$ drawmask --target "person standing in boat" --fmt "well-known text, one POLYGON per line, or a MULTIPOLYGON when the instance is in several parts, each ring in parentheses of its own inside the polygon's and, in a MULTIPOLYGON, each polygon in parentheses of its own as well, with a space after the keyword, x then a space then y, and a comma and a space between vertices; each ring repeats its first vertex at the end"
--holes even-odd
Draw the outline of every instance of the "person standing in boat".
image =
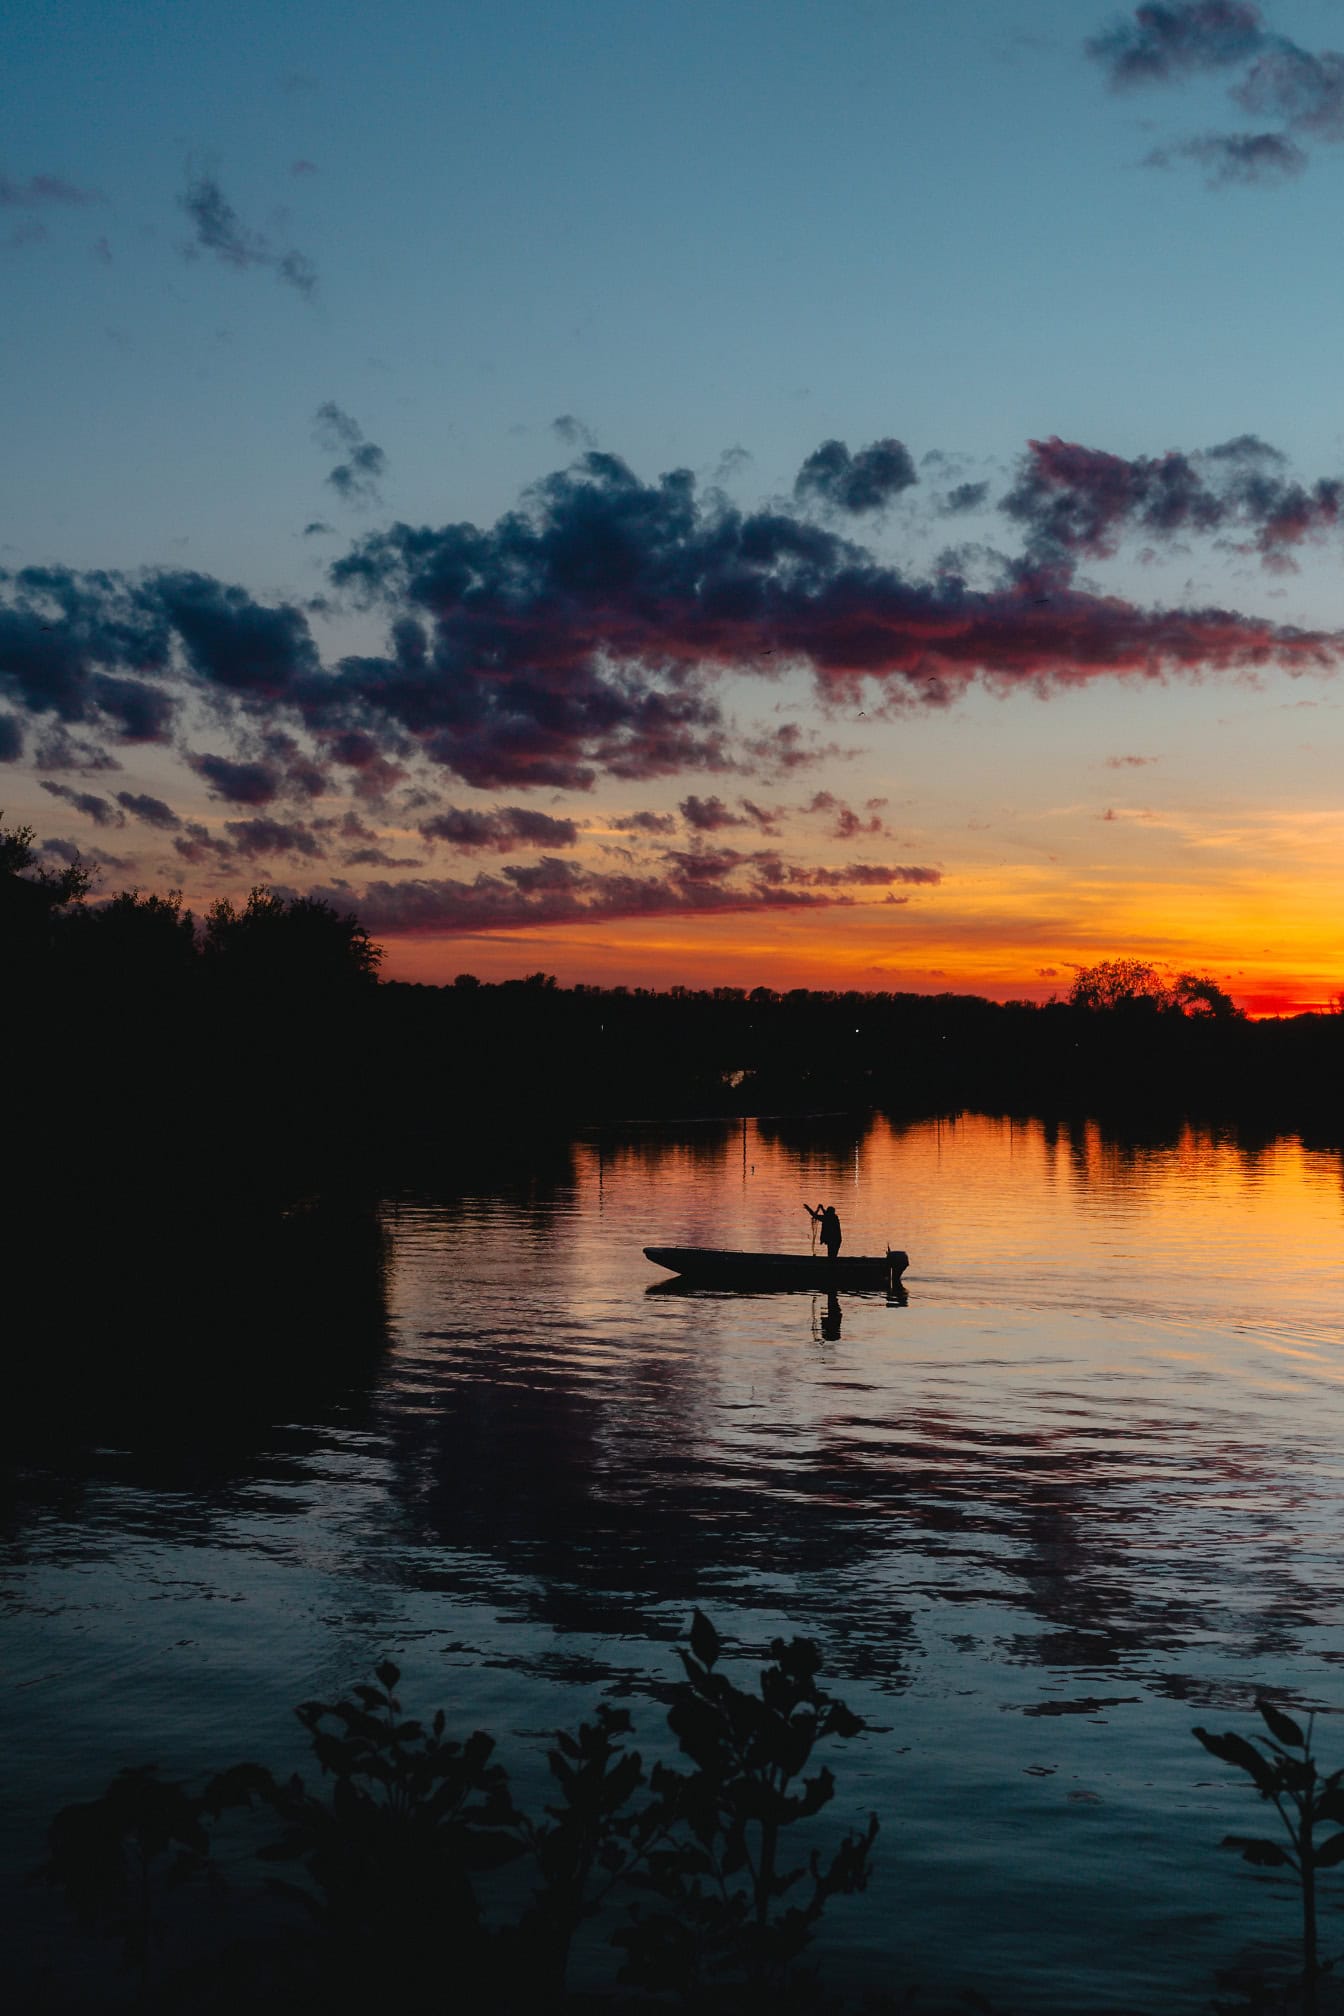
POLYGON ((839 1217, 834 1207, 829 1205, 815 1207, 805 1207, 813 1221, 818 1225, 821 1244, 825 1247, 828 1258, 833 1261, 838 1254, 842 1241, 842 1232, 839 1217))

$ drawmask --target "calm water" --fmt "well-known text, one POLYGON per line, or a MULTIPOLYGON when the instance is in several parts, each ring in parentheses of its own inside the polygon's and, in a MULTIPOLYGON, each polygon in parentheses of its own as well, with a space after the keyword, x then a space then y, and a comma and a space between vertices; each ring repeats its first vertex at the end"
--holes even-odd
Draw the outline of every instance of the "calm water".
MULTIPOLYGON (((662 1711, 652 1694, 697 1603, 741 1653, 790 1628, 822 1640, 833 1685, 874 1727, 835 1756, 840 1821, 877 1809, 883 1826, 868 1896, 832 1906, 824 1942, 857 1980, 980 1989, 1008 2008, 1066 2010, 1204 2008, 1217 1970, 1291 1941, 1294 1911, 1284 1892, 1215 1847, 1226 1829, 1261 1826, 1256 1802, 1190 1738, 1193 1722, 1242 1726, 1259 1688, 1344 1712, 1344 1347, 1344 1160, 1285 1138, 1252 1150, 1193 1131, 1145 1144, 971 1117, 897 1131, 881 1121, 719 1125, 579 1140, 542 1175, 513 1190, 388 1199, 387 1342, 364 1369, 220 1427, 231 1400, 228 1363, 200 1367, 199 1399, 143 1438, 119 1431, 96 1449, 49 1450, 21 1468, 0 1536, 0 1736, 7 1762, 0 1853, 7 1879, 34 1859, 41 1822, 127 1761, 188 1773, 247 1755, 301 1765, 292 1705, 359 1679, 384 1652, 400 1660, 407 1698, 493 1730, 525 1797, 539 1789, 537 1734, 612 1693, 629 1700, 646 1753, 661 1743, 662 1711), (909 1250, 908 1303, 844 1294, 837 1336, 823 1297, 650 1294, 645 1242, 809 1248, 803 1200, 836 1202, 849 1251, 909 1250)), ((1325 1910, 1324 1951, 1344 1948, 1344 1876, 1325 1910)), ((21 1941, 49 1938, 48 1908, 23 1901, 21 1941)), ((1325 1759, 1344 1763, 1344 1721, 1324 1724, 1325 1759)))

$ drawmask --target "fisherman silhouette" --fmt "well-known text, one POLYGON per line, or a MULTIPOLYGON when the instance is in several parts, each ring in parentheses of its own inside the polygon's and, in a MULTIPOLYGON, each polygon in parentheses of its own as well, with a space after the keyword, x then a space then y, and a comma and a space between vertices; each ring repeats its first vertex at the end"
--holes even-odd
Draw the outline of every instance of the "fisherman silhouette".
POLYGON ((821 1244, 826 1248, 828 1258, 833 1261, 836 1257, 842 1242, 842 1233, 839 1217, 833 1206, 820 1205, 814 1209, 805 1206, 810 1216, 818 1226, 821 1244))

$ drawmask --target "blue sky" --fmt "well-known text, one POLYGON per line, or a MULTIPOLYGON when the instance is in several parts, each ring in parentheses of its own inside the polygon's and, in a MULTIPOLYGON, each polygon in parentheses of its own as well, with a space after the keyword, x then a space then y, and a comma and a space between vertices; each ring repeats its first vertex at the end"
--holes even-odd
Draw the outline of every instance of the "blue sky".
MULTIPOLYGON (((1056 436, 1130 460, 1257 436, 1308 486, 1342 468, 1335 231, 1344 158, 1332 100, 1231 103, 1255 62, 1306 52, 1318 90, 1344 26, 1339 0, 1221 12, 1254 26, 1245 62, 1206 61, 1220 0, 1166 9, 1203 37, 1200 58, 1148 88, 1114 89, 1088 38, 1143 27, 1136 12, 1032 0, 942 4, 416 5, 34 5, 18 0, 1 32, 0 567, 190 571, 304 612, 324 662, 384 650, 389 612, 332 592, 327 565, 389 524, 490 527, 537 480, 593 447, 621 458, 644 483, 683 467, 749 510, 800 507, 794 479, 821 442, 899 440, 920 476, 879 511, 830 526, 909 578, 929 579, 950 542, 1020 558, 1022 530, 999 509, 1030 440, 1056 436), (1269 132, 1309 156, 1298 173, 1222 182, 1207 136, 1269 132), (342 497, 327 478, 361 442, 378 450, 377 479, 342 497), (949 521, 936 504, 957 483, 984 483, 985 507, 949 521), (201 229, 203 190, 227 219, 223 258, 201 229), (338 409, 346 446, 316 425, 324 405, 338 409)), ((898 883, 901 941, 858 886, 837 912, 666 918, 491 913, 473 961, 630 978, 722 969, 746 943, 755 978, 816 976, 833 953, 870 984, 962 984, 1040 993, 1089 953, 1143 951, 1235 972, 1236 917, 1293 905, 1242 878, 1224 905, 1219 880, 1233 844, 1332 899, 1339 891, 1328 759, 1335 728, 1331 645, 1309 675, 1286 677, 1271 657, 1153 679, 1049 676, 1050 700, 965 687, 948 711, 891 708, 889 688, 828 684, 797 656, 772 683, 721 661, 714 689, 741 732, 795 718, 815 737, 816 759, 782 786, 688 763, 525 797, 584 826, 579 859, 598 875, 607 817, 771 790, 789 861, 812 870, 853 858, 799 810, 820 789, 855 807, 886 797, 874 860, 939 869, 939 883, 898 883), (1148 823, 1211 839, 1173 896, 1148 823), (1093 909, 1070 898, 1093 882, 1091 820, 1129 833, 1093 909), (1143 784, 1143 804, 1103 803, 1117 783, 1143 784), (1004 860, 973 837, 993 814, 1004 860), (1057 879, 1022 877, 1033 849, 1057 879)), ((1331 520, 1266 564, 1242 539, 1127 537, 1081 557, 1072 581, 1141 609, 1220 610, 1335 634, 1340 540, 1331 520)), ((132 817, 113 833, 41 783, 115 793, 34 762, 35 734, 1 780, 10 815, 116 859, 103 884, 177 876, 197 903, 258 878, 364 893, 333 846, 192 860, 132 817)), ((169 737, 115 744, 119 790, 155 796, 217 835, 235 813, 183 759, 224 742, 198 692, 169 737)), ((391 797, 372 820, 400 878, 463 885, 499 872, 504 850, 425 853, 425 809, 391 797)), ((1310 904, 1261 977, 1311 994, 1329 986, 1323 916, 1310 904)), ((463 963, 459 908, 424 908, 393 963, 431 974, 463 963)), ((441 802, 481 810, 523 801, 508 781, 438 769, 441 802)), ((663 875, 667 860, 642 852, 620 872, 663 875)), ((328 821, 345 809, 336 775, 319 801, 328 821)), ((275 798, 265 815, 293 828, 296 806, 275 798)), ((256 713, 227 746, 241 761, 256 713)))

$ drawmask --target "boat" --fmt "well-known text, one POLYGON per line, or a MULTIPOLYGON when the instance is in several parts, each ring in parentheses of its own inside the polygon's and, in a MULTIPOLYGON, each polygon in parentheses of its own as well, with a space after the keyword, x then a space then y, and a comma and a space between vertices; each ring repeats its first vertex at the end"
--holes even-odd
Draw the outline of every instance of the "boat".
POLYGON ((643 1249, 647 1259, 692 1284, 718 1288, 767 1290, 806 1289, 825 1291, 842 1288, 891 1288, 897 1286, 909 1262, 906 1252, 890 1248, 884 1256, 840 1255, 835 1257, 683 1247, 649 1247, 643 1249))

